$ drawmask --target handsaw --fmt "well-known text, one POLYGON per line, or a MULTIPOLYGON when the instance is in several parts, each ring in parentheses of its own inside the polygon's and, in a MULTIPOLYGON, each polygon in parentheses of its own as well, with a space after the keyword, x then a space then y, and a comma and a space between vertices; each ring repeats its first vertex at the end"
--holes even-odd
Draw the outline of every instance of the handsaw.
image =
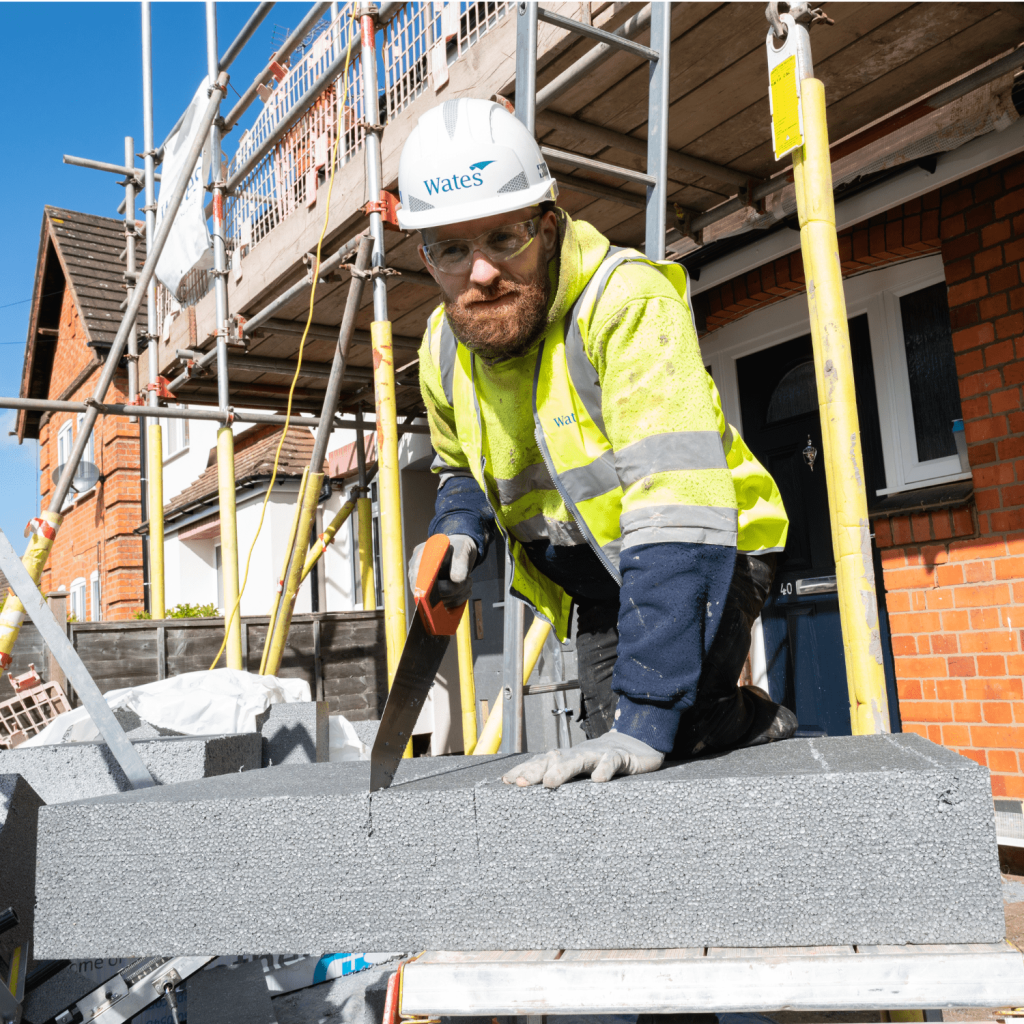
POLYGON ((390 786, 437 672, 465 610, 465 603, 450 610, 437 598, 435 590, 439 575, 449 557, 450 543, 446 534, 435 534, 427 540, 420 561, 413 593, 416 610, 390 689, 370 758, 370 793, 390 786))

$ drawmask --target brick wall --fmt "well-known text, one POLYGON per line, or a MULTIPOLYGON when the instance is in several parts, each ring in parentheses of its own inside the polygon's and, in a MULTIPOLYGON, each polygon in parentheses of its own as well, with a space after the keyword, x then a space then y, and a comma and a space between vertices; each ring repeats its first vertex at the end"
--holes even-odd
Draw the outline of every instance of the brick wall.
MULTIPOLYGON (((121 418, 99 417, 94 433, 94 456, 103 481, 68 507, 41 583, 44 592, 70 587, 75 578, 89 580, 93 571, 99 571, 103 620, 127 619, 143 608, 142 540, 132 533, 141 521, 138 427, 121 418)), ((91 396, 101 369, 97 367, 68 395, 69 390, 94 358, 70 290, 66 288, 48 398, 82 401, 91 396)), ((53 413, 39 431, 41 507, 47 507, 53 487, 51 476, 58 463, 58 434, 64 423, 76 421, 76 413, 53 413)), ((126 402, 127 379, 118 373, 108 393, 108 402, 126 402)), ((91 620, 99 617, 91 604, 91 587, 87 587, 87 614, 91 620)))
MULTIPOLYGON (((885 516, 874 520, 875 541, 881 553, 903 727, 952 748, 990 768, 994 795, 1024 797, 1024 408, 1024 159, 1014 158, 883 214, 841 234, 840 253, 845 276, 928 251, 941 251, 946 270, 954 345, 975 495, 968 505, 909 515, 885 516)), ((709 291, 704 308, 708 332, 789 295, 805 291, 800 254, 793 254, 709 291)))
MULTIPOLYGON (((839 252, 844 277, 931 252, 940 250, 939 223, 939 193, 935 192, 895 208, 839 233, 839 252)), ((707 330, 711 331, 779 300, 804 292, 806 287, 801 254, 799 250, 706 291, 700 296, 707 330)))
POLYGON ((883 562, 904 727, 958 750, 990 768, 994 794, 1024 797, 1024 415, 1024 294, 1020 262, 1024 257, 1024 161, 1016 157, 941 190, 941 236, 963 412, 974 483, 974 500, 971 507, 882 520, 874 524, 883 562))

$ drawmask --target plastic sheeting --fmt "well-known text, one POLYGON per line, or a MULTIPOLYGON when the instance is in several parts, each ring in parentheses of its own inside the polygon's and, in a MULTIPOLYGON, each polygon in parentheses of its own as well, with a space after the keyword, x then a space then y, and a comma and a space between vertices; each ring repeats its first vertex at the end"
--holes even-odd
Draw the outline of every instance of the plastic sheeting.
MULTIPOLYGON (((303 680, 267 676, 226 668, 209 671, 197 671, 134 687, 108 691, 104 696, 111 709, 125 708, 132 711, 143 721, 168 734, 195 735, 222 735, 258 731, 257 717, 273 703, 310 701, 309 685, 303 680)), ((44 729, 22 745, 28 746, 100 740, 99 732, 83 706, 58 716, 44 729)), ((351 739, 359 743, 353 729, 351 739)))

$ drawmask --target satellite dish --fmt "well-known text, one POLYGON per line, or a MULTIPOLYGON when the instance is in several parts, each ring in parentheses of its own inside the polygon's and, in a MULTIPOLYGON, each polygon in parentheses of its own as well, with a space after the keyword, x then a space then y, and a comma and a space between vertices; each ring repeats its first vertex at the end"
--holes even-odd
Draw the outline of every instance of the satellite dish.
MULTIPOLYGON (((97 466, 91 462, 81 461, 78 465, 72 480, 71 489, 77 493, 81 493, 90 490, 99 482, 100 474, 97 466)), ((62 464, 57 467, 50 476, 52 481, 55 485, 66 467, 62 464)))

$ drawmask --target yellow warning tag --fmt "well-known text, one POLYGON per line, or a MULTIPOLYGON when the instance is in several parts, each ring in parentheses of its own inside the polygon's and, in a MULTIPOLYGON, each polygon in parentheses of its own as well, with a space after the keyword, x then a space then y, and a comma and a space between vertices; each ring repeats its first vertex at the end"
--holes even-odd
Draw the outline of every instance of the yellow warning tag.
POLYGON ((775 158, 778 160, 803 144, 801 127, 799 85, 796 56, 792 53, 770 70, 770 105, 772 120, 772 130, 775 158))

